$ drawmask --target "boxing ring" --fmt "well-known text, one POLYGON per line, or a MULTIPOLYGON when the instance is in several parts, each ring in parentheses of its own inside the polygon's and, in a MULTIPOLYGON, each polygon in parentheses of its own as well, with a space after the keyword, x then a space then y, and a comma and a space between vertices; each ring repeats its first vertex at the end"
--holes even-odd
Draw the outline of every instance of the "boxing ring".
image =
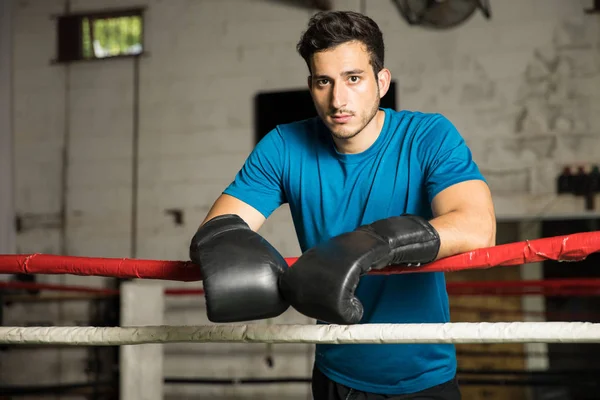
MULTIPOLYGON (((333 325, 255 323, 241 324, 209 324, 194 326, 164 326, 159 318, 157 324, 135 323, 134 317, 132 323, 117 327, 73 326, 0 326, 0 345, 122 346, 125 356, 121 362, 135 366, 144 351, 135 350, 159 344, 176 343, 263 343, 270 344, 309 343, 353 344, 364 343, 378 344, 431 343, 600 343, 600 323, 584 322, 456 322, 441 324, 379 324, 333 325)), ((473 251, 442 259, 418 269, 401 266, 394 266, 370 273, 374 275, 437 272, 453 272, 462 270, 517 266, 550 260, 566 263, 565 268, 574 268, 590 254, 600 252, 600 231, 517 242, 473 251)), ((199 270, 192 262, 130 259, 74 257, 39 254, 0 255, 0 274, 46 275, 67 274, 83 276, 97 276, 133 280, 125 284, 134 287, 136 280, 148 279, 187 282, 202 281, 199 270)), ((595 296, 600 295, 600 279, 565 279, 553 281, 474 282, 448 282, 448 294, 464 296, 486 294, 499 295, 568 295, 573 294, 595 296)), ((18 282, 0 282, 0 290, 13 289, 86 293, 101 296, 125 296, 120 290, 18 282)), ((149 287, 141 288, 163 302, 165 296, 184 296, 203 295, 202 289, 149 287)), ((292 268, 296 258, 287 258, 288 265, 292 268)), ((143 391, 141 383, 136 390, 143 391)), ((161 382, 163 377, 154 374, 161 382)), ((158 354, 155 346, 152 354, 158 354)))

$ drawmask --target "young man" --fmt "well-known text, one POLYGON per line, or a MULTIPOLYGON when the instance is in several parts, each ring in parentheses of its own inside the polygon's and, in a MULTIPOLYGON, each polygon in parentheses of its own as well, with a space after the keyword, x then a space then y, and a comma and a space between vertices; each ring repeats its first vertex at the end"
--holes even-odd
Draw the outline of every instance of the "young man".
MULTIPOLYGON (((232 183, 217 200, 190 244, 190 258, 201 266, 209 319, 219 323, 276 317, 290 306, 322 323, 440 323, 450 321, 444 273, 424 273, 383 276, 366 275, 367 271, 395 264, 409 264, 415 268, 440 258, 495 244, 495 218, 490 192, 462 137, 448 120, 439 115, 379 108, 380 98, 386 94, 391 80, 390 71, 384 67, 384 42, 377 24, 369 18, 354 12, 329 12, 313 15, 297 47, 309 70, 308 85, 319 116, 315 118, 275 127, 255 148, 232 183), (256 232, 272 212, 282 204, 288 202, 303 255, 290 269, 281 255, 256 232)), ((317 345, 312 387, 314 399, 460 399, 460 392, 455 380, 456 362, 454 346, 445 344, 379 345, 317 345)))

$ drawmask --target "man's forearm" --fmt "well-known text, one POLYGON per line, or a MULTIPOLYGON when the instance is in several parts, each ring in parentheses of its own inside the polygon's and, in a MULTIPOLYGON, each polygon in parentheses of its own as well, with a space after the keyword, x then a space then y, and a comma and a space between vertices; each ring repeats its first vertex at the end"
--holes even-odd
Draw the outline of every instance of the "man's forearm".
POLYGON ((456 210, 435 218, 430 221, 431 225, 436 229, 440 237, 440 247, 437 258, 438 259, 480 248, 495 246, 496 226, 495 217, 492 211, 483 211, 479 212, 456 210))

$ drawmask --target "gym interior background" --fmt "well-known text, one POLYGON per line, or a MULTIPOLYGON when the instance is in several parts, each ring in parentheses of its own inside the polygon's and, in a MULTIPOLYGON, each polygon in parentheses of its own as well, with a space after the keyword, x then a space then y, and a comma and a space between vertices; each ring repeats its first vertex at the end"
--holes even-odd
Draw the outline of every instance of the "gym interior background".
MULTIPOLYGON (((361 11, 378 21, 386 39, 386 66, 391 70, 395 85, 383 101, 390 108, 443 113, 463 134, 492 190, 498 218, 498 244, 598 229, 597 168, 600 154, 600 2, 580 0, 490 0, 471 8, 469 0, 449 0, 452 9, 442 16, 412 15, 412 20, 400 12, 404 1, 378 0, 0 0, 0 253, 42 253, 78 256, 186 260, 189 240, 219 193, 229 183, 258 139, 275 124, 314 113, 305 86, 307 70, 294 47, 311 14, 322 8, 361 11), (464 19, 457 13, 471 9, 464 19)), ((164 399, 310 399, 309 385, 302 378, 310 377, 313 345, 173 344, 164 346, 164 399)), ((597 345, 458 345, 464 399, 598 399, 597 345)), ((26 398, 79 399, 117 399, 118 353, 115 348, 4 346, 0 348, 0 399, 26 398)), ((120 320, 119 297, 13 288, 7 286, 0 290, 0 326, 60 325, 115 326, 120 320)), ((568 320, 598 321, 599 304, 596 295, 502 295, 484 292, 471 296, 451 295, 453 321, 568 320)), ((447 274, 448 281, 506 281, 570 277, 594 278, 600 272, 597 256, 569 266, 546 263, 447 274)), ((298 256, 299 249, 287 207, 280 207, 260 231, 286 257, 298 256)), ((168 325, 207 324, 202 297, 168 297, 163 319, 168 325)), ((0 276, 0 281, 118 289, 121 282, 110 277, 0 276)), ((269 323, 313 323, 292 310, 269 323)), ((159 282, 166 287, 182 287, 181 282, 159 282)))

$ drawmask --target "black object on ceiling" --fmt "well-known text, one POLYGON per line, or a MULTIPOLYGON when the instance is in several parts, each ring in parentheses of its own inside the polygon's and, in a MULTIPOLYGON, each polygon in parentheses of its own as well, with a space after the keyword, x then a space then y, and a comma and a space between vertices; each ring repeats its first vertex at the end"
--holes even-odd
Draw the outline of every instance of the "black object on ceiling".
POLYGON ((489 0, 392 0, 407 23, 411 25, 415 25, 435 29, 446 29, 458 26, 473 16, 476 11, 480 10, 487 19, 491 18, 491 10, 489 0))

